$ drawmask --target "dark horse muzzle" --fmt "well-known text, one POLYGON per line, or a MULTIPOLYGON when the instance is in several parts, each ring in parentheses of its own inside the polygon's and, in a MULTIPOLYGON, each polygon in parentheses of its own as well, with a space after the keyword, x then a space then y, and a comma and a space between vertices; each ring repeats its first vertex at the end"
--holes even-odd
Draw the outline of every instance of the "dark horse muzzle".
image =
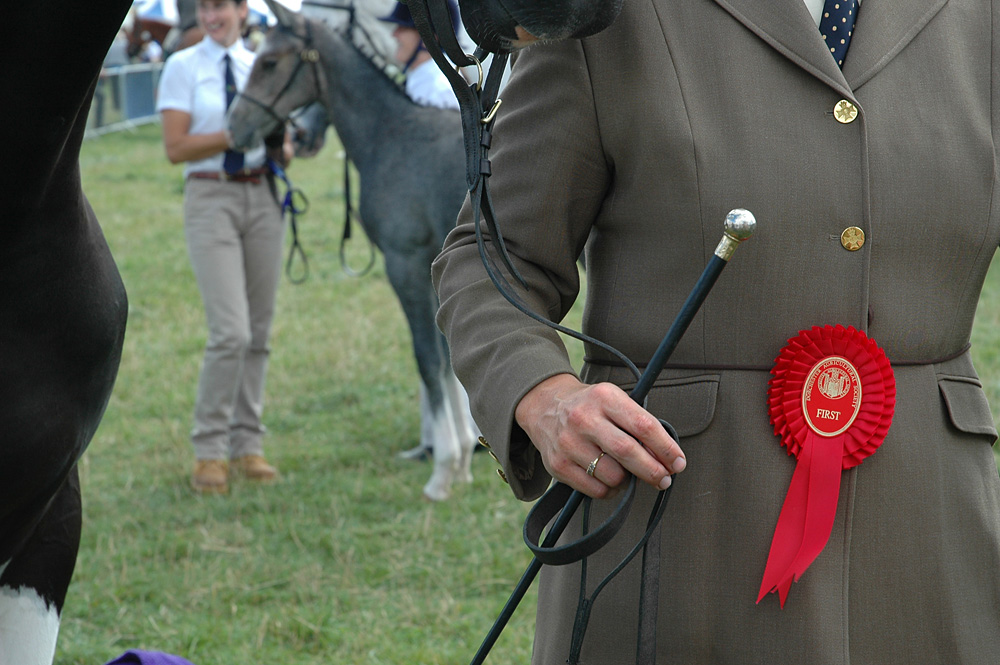
POLYGON ((463 23, 470 36, 483 48, 492 52, 524 44, 515 29, 519 27, 539 40, 553 40, 567 38, 581 38, 597 33, 610 25, 620 12, 623 0, 461 0, 460 5, 463 23))

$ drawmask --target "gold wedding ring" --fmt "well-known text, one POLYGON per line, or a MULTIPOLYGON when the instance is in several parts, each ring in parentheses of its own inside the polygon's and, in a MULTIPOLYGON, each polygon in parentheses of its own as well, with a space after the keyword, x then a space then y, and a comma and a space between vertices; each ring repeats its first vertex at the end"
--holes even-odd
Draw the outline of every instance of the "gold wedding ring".
POLYGON ((587 475, 593 477, 595 473, 597 465, 602 458, 607 454, 602 451, 601 454, 590 463, 586 470, 587 475))

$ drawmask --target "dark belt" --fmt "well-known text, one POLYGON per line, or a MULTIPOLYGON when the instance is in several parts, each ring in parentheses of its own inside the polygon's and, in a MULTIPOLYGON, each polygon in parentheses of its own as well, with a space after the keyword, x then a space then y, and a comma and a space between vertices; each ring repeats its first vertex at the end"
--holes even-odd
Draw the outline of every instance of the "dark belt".
POLYGON ((255 169, 243 169, 235 173, 231 174, 224 171, 201 171, 189 173, 188 178, 244 183, 259 184, 262 177, 268 174, 269 170, 265 168, 259 168, 255 169))

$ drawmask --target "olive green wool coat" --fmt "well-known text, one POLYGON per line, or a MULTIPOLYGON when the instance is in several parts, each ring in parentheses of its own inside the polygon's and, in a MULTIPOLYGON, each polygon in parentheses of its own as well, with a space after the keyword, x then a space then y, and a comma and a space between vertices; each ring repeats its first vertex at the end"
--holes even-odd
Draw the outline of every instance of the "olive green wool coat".
MULTIPOLYGON (((585 330, 641 363, 647 361, 712 254, 730 208, 747 207, 759 220, 756 235, 738 250, 650 394, 648 408, 675 425, 688 459, 663 520, 657 663, 854 665, 934 663, 993 664, 1000 662, 1000 483, 991 448, 998 434, 967 347, 979 292, 1000 238, 996 145, 1000 126, 1000 3, 987 0, 864 0, 842 72, 833 62, 802 0, 628 0, 613 27, 589 39, 531 47, 518 57, 494 134, 493 196, 510 251, 531 287, 524 296, 537 311, 560 320, 578 295, 577 254, 587 248, 585 330), (803 329, 829 324, 862 329, 884 349, 894 368, 898 391, 894 422, 882 446, 863 465, 843 473, 836 519, 829 543, 791 592, 783 610, 774 594, 755 604, 772 536, 796 464, 776 438, 766 412, 769 369, 786 341, 803 329), (862 228, 866 243, 855 252, 844 249, 840 234, 851 225, 862 228), (859 109, 852 123, 838 123, 833 109, 844 99, 859 109)), ((470 391, 475 418, 503 464, 515 496, 531 501, 544 491, 551 480, 512 414, 520 397, 543 378, 573 370, 557 335, 514 310, 489 283, 478 258, 467 205, 433 270, 441 301, 439 323, 449 339, 456 373, 470 391)), ((636 560, 598 598, 580 658, 587 665, 634 663, 640 570, 636 560)), ((565 663, 581 581, 579 564, 541 573, 533 664, 565 663)), ((619 538, 588 561, 587 592, 623 557, 644 527, 653 492, 644 490, 619 538)), ((612 381, 627 389, 633 377, 599 349, 588 347, 584 381, 612 381)))

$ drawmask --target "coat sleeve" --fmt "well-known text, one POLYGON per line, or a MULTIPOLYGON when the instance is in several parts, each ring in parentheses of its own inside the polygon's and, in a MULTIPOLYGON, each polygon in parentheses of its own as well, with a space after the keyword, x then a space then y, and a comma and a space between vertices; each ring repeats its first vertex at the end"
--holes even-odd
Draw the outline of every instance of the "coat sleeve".
MULTIPOLYGON (((498 223, 516 267, 526 279, 530 289, 516 289, 536 313, 556 322, 564 318, 579 293, 579 274, 576 262, 611 185, 611 167, 602 149, 583 43, 575 40, 529 48, 519 55, 507 87, 494 133, 493 172, 490 183, 498 223)), ((526 392, 541 381, 558 373, 575 373, 559 334, 515 309, 498 293, 486 274, 477 250, 472 213, 468 200, 432 269, 440 300, 438 323, 448 340, 456 374, 468 390, 474 418, 502 464, 513 492, 521 499, 532 500, 544 492, 551 480, 536 450, 514 420, 514 408, 526 392)))

